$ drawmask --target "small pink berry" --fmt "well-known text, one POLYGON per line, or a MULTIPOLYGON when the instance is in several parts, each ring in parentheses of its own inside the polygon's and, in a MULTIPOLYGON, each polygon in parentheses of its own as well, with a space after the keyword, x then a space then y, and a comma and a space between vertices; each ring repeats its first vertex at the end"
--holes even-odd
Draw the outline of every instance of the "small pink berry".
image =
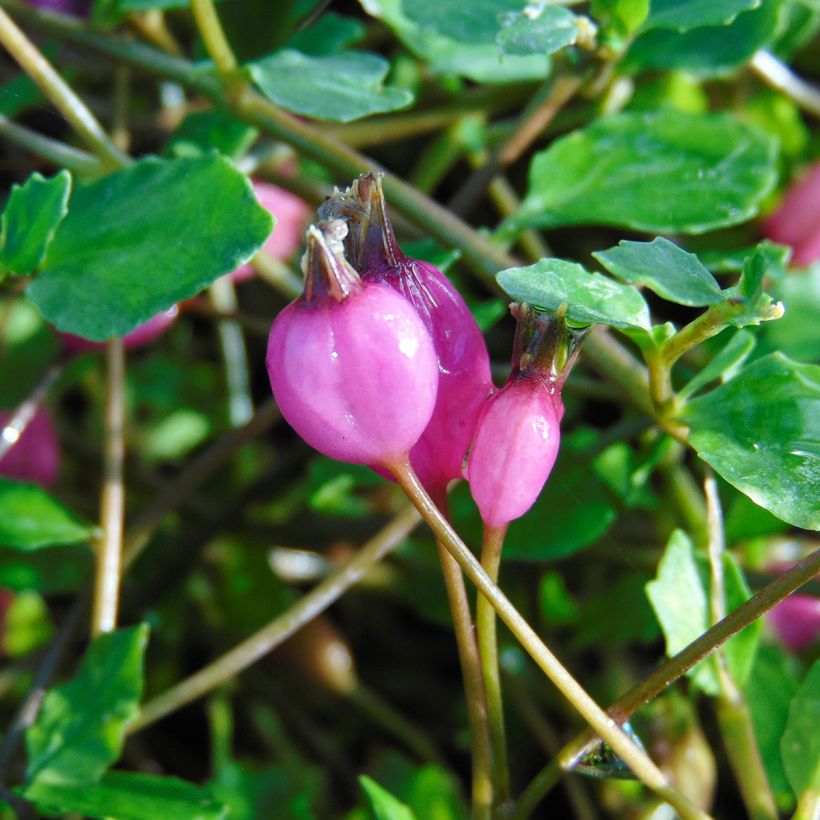
MULTIPOLYGON (((60 462, 60 447, 58 437, 49 413, 45 408, 40 408, 35 414, 18 439, 7 453, 0 460, 0 474, 9 478, 37 484, 47 489, 52 488, 56 483, 59 474, 60 462)), ((0 412, 0 430, 11 419, 11 412, 0 412)))
POLYGON ((469 455, 467 475, 473 497, 486 526, 496 528, 504 526, 524 514, 538 497, 555 463, 560 444, 560 422, 563 415, 561 389, 576 356, 583 333, 568 331, 562 316, 548 317, 525 305, 517 304, 511 307, 518 321, 512 372, 506 385, 486 400, 477 424, 469 455))
POLYGON ((411 452, 411 463, 423 485, 434 495, 440 497, 451 480, 462 476, 463 463, 482 405, 492 389, 489 357, 483 335, 460 294, 443 273, 431 264, 408 257, 399 247, 387 213, 380 177, 368 173, 358 178, 347 191, 334 194, 320 209, 320 214, 343 218, 352 228, 344 241, 349 257, 364 282, 383 283, 404 296, 414 308, 431 335, 439 366, 438 398, 430 422, 411 452))
POLYGON ((778 208, 764 223, 764 232, 771 240, 791 246, 793 250, 792 263, 799 266, 806 266, 820 259, 820 162, 818 162, 787 190, 778 208))
POLYGON ((438 377, 435 352, 428 332, 407 301, 383 285, 364 284, 347 262, 340 247, 345 225, 337 220, 308 228, 306 253, 304 258, 305 292, 278 315, 271 328, 266 362, 273 394, 284 417, 304 440, 323 454, 342 461, 388 467, 405 458, 426 427, 435 405, 438 377))
POLYGON ((793 593, 775 606, 767 614, 767 619, 777 634, 784 646, 789 650, 796 653, 811 646, 820 639, 820 598, 805 594, 793 593))
MULTIPOLYGON (((256 197, 260 204, 276 218, 276 224, 272 233, 261 249, 278 260, 289 260, 301 245, 304 230, 309 220, 310 208, 306 203, 295 195, 281 188, 262 181, 254 181, 253 186, 256 197)), ((251 264, 244 264, 229 274, 234 282, 246 281, 256 275, 251 264)))
MULTIPOLYGON (((175 305, 169 309, 152 317, 129 333, 124 338, 124 346, 128 351, 148 345, 161 335, 175 322, 180 309, 175 305)), ((106 346, 104 342, 94 342, 70 333, 59 333, 60 341, 65 352, 70 355, 75 355, 89 351, 102 349, 106 346)))

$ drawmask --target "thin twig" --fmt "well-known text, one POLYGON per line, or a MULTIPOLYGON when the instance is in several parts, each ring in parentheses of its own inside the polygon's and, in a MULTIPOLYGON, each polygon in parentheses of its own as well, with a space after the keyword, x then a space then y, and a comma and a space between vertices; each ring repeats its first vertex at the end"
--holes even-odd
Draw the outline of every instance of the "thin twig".
POLYGON ((81 176, 94 177, 101 175, 105 168, 96 156, 39 133, 12 121, 0 114, 0 134, 36 155, 61 168, 66 168, 81 176))
POLYGON ((805 110, 816 116, 820 117, 820 89, 810 84, 792 72, 790 68, 769 52, 761 50, 756 52, 751 61, 750 66, 766 83, 785 94, 805 110))
POLYGON ((0 42, 8 51, 69 122, 81 138, 111 167, 120 167, 131 161, 113 143, 91 111, 2 8, 0 8, 0 42))
POLYGON ((63 371, 63 364, 57 364, 50 367, 46 373, 28 397, 15 408, 0 430, 0 460, 2 460, 22 436, 51 388, 63 371))
MULTIPOLYGON (((611 705, 607 711, 615 720, 626 721, 642 706, 656 697, 727 640, 749 625, 782 600, 808 582, 820 571, 820 549, 817 549, 770 583, 676 655, 667 660, 650 675, 611 705)), ((547 792, 559 781, 562 769, 570 770, 597 740, 593 732, 585 730, 564 746, 558 755, 541 770, 522 794, 516 807, 515 819, 528 817, 547 792)))
POLYGON ((603 711, 557 659, 500 589, 488 576, 472 553, 461 540, 429 497, 410 466, 409 461, 389 466, 390 471, 406 494, 421 513, 437 538, 446 546, 467 576, 487 599, 524 648, 546 675, 592 728, 604 739, 632 770, 638 779, 679 812, 683 819, 709 817, 678 792, 642 749, 603 711))
POLYGON ((124 437, 125 400, 124 392, 125 366, 124 344, 121 338, 114 338, 107 345, 107 383, 105 417, 105 435, 103 481, 100 519, 101 535, 96 548, 96 570, 92 617, 92 632, 95 636, 116 629, 119 600, 125 505, 124 469, 125 448, 124 437))
POLYGON ((376 563, 392 551, 419 523, 419 515, 411 506, 400 513, 384 528, 361 548, 348 563, 322 582, 277 618, 215 661, 147 703, 135 723, 129 726, 129 733, 143 728, 228 681, 271 651, 308 622, 325 610, 357 582, 376 563))

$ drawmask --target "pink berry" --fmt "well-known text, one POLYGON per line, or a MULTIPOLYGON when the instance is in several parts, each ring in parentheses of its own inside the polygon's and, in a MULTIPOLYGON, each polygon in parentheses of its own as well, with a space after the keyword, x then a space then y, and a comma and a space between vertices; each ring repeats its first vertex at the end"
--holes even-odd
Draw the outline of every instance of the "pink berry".
POLYGON ((575 358, 583 333, 567 329, 562 314, 552 318, 525 305, 512 305, 513 312, 518 321, 512 372, 506 386, 486 400, 478 421, 470 450, 467 474, 472 494, 486 527, 503 527, 522 515, 532 506, 542 489, 555 463, 560 444, 560 422, 563 415, 561 389, 575 358))
POLYGON ((518 375, 487 400, 478 422, 469 459, 468 477, 472 494, 485 524, 491 527, 500 527, 521 516, 532 506, 550 474, 558 453, 560 438, 559 422, 564 410, 558 392, 551 394, 540 381, 518 375))
POLYGON ((820 598, 810 595, 794 593, 779 603, 767 613, 767 618, 785 647, 793 652, 799 652, 811 646, 820 639, 820 598))
MULTIPOLYGON (((17 480, 34 483, 48 489, 55 485, 58 477, 60 464, 60 448, 57 434, 49 414, 44 408, 40 408, 35 414, 16 442, 0 461, 0 475, 17 480)), ((0 430, 9 421, 12 413, 0 411, 0 430)))
POLYGON ((788 189, 778 208, 764 223, 764 232, 769 238, 777 242, 791 246, 793 250, 792 262, 799 266, 809 265, 820 258, 820 162, 818 162, 794 184, 788 189))
POLYGON ((365 284, 345 260, 337 237, 345 228, 339 221, 309 227, 305 260, 305 293, 280 313, 271 328, 266 362, 273 394, 285 419, 313 448, 337 460, 389 467, 405 457, 427 425, 435 404, 438 376, 435 352, 428 332, 408 302, 385 286, 365 284))
MULTIPOLYGON (((289 260, 301 245, 303 233, 309 218, 310 210, 308 205, 292 193, 271 184, 254 180, 253 186, 256 197, 260 204, 276 218, 275 228, 261 249, 278 260, 289 260)), ((251 278, 256 274, 250 264, 244 264, 229 274, 234 282, 241 282, 251 278)))
MULTIPOLYGON (((180 309, 175 305, 168 310, 154 316, 133 330, 124 337, 124 345, 127 350, 131 350, 148 345, 161 335, 175 322, 180 309)), ((105 348, 105 342, 94 342, 70 333, 60 333, 60 340, 65 352, 70 355, 75 355, 89 351, 105 348)))
POLYGON ((364 282, 384 283, 409 301, 430 333, 434 345, 439 367, 438 397, 430 422, 411 452, 411 464, 425 487, 437 496, 442 495, 450 480, 462 476, 463 463, 482 405, 492 389, 489 358, 483 335, 460 294, 443 273, 431 264, 407 257, 398 246, 386 209, 380 178, 368 173, 357 179, 348 191, 336 194, 320 209, 320 213, 342 217, 353 227, 345 241, 352 262, 364 282))

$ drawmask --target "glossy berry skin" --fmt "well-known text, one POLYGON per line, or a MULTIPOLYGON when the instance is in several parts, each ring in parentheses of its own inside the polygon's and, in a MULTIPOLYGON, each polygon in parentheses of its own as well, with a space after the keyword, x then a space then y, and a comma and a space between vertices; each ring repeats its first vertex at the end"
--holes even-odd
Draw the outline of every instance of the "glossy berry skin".
POLYGON ((778 208, 764 223, 764 231, 767 237, 777 242, 791 246, 793 250, 792 263, 797 266, 806 266, 820 259, 820 162, 818 162, 789 188, 778 208))
MULTIPOLYGON (((52 488, 56 483, 59 474, 60 462, 60 447, 58 437, 49 413, 41 407, 35 414, 18 440, 0 461, 0 475, 13 479, 37 484, 47 489, 52 488)), ((0 412, 0 429, 4 426, 12 415, 8 412, 0 412)))
POLYGON ((372 173, 358 178, 347 191, 334 194, 319 211, 344 220, 352 227, 345 239, 345 246, 352 263, 364 282, 385 284, 408 300, 430 333, 437 357, 439 370, 438 398, 429 424, 410 454, 412 466, 425 488, 438 499, 443 498, 449 481, 463 476, 463 464, 481 407, 492 389, 489 357, 483 336, 463 298, 447 277, 432 264, 408 257, 398 245, 387 213, 380 178, 372 173))
MULTIPOLYGON (((281 260, 289 260, 301 246, 306 225, 309 219, 310 209, 305 202, 293 194, 283 189, 265 182, 253 181, 253 188, 258 202, 276 218, 276 224, 273 231, 261 249, 274 258, 281 260)), ((255 272, 251 265, 245 263, 229 275, 234 282, 241 282, 255 277, 255 272)))
MULTIPOLYGON (((168 310, 156 315, 126 335, 123 341, 126 350, 132 350, 148 345, 167 331, 170 326, 176 321, 179 311, 178 307, 174 305, 168 310)), ((105 348, 105 342, 94 342, 70 333, 59 333, 60 341, 64 351, 70 355, 76 355, 93 350, 99 350, 105 348)))
POLYGON ((363 281, 382 282, 403 295, 412 305, 431 335, 438 363, 439 377, 437 401, 430 421, 422 436, 411 451, 411 464, 425 487, 434 492, 443 492, 451 479, 462 477, 464 460, 481 409, 492 388, 489 357, 483 336, 461 295, 443 274, 431 264, 405 257, 398 265, 363 271, 363 281))
POLYGON ((469 457, 468 474, 471 492, 485 525, 494 528, 501 527, 521 516, 531 507, 541 491, 552 469, 558 453, 560 440, 560 420, 564 413, 559 391, 551 392, 542 379, 516 375, 505 386, 486 401, 478 421, 469 457))
POLYGON ((308 256, 320 260, 316 272, 308 270, 305 295, 281 311, 271 329, 266 360, 272 391, 284 417, 306 442, 325 455, 342 461, 389 467, 405 458, 424 430, 434 409, 438 382, 438 368, 430 335, 408 302, 385 285, 363 285, 353 270, 340 271, 349 280, 331 283, 337 295, 331 295, 326 282, 320 281, 340 261, 332 258, 316 228, 309 233, 308 256))

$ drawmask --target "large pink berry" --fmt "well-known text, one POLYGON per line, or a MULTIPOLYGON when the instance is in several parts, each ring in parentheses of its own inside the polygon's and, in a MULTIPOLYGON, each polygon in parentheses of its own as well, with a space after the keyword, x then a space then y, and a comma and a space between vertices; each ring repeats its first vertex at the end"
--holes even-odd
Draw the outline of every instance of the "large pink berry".
POLYGON ((364 282, 384 283, 406 298, 414 308, 431 335, 439 366, 438 398, 430 422, 411 453, 411 464, 425 487, 437 496, 442 494, 450 480, 462 476, 463 463, 481 407, 492 389, 489 357, 483 336, 463 298, 443 273, 431 264, 406 256, 399 247, 387 213, 380 178, 371 173, 358 178, 346 192, 338 192, 321 207, 320 214, 343 218, 352 227, 345 240, 349 258, 364 282))
MULTIPOLYGON (((41 407, 35 414, 12 447, 0 460, 0 474, 9 478, 34 483, 48 489, 54 486, 58 478, 60 465, 60 447, 58 437, 49 413, 41 407)), ((0 412, 0 430, 11 419, 11 412, 0 412)))
POLYGON ((408 302, 384 285, 364 284, 344 258, 338 238, 345 225, 337 221, 308 228, 304 295, 280 312, 271 329, 266 362, 273 394, 285 419, 312 446, 327 456, 344 461, 390 468, 404 458, 426 428, 435 404, 438 376, 435 354, 429 333, 408 302))
MULTIPOLYGON (((301 245, 305 228, 309 218, 310 210, 308 205, 295 195, 277 186, 257 180, 253 182, 254 192, 259 203, 275 217, 276 223, 273 231, 261 249, 276 259, 287 260, 291 258, 301 245)), ((250 264, 244 264, 229 274, 236 283, 252 278, 256 273, 250 264)))
POLYGON ((820 162, 818 162, 794 184, 788 190, 778 208, 764 223, 764 231, 769 238, 777 242, 791 246, 793 250, 792 262, 799 266, 808 265, 820 259, 820 162))
MULTIPOLYGON (((148 345, 161 335, 176 321, 179 311, 178 307, 174 305, 169 309, 152 317, 129 333, 124 338, 124 346, 128 351, 148 345)), ((94 342, 70 333, 60 333, 60 341, 65 352, 72 356, 89 351, 105 348, 105 342, 94 342)))
POLYGON ((561 390, 578 351, 583 332, 568 330, 562 314, 552 317, 538 312, 526 305, 516 304, 511 307, 518 322, 511 375, 506 385, 486 401, 478 421, 470 450, 467 474, 472 494, 485 525, 494 528, 502 527, 524 514, 538 497, 555 463, 560 443, 560 423, 563 413, 561 390))

